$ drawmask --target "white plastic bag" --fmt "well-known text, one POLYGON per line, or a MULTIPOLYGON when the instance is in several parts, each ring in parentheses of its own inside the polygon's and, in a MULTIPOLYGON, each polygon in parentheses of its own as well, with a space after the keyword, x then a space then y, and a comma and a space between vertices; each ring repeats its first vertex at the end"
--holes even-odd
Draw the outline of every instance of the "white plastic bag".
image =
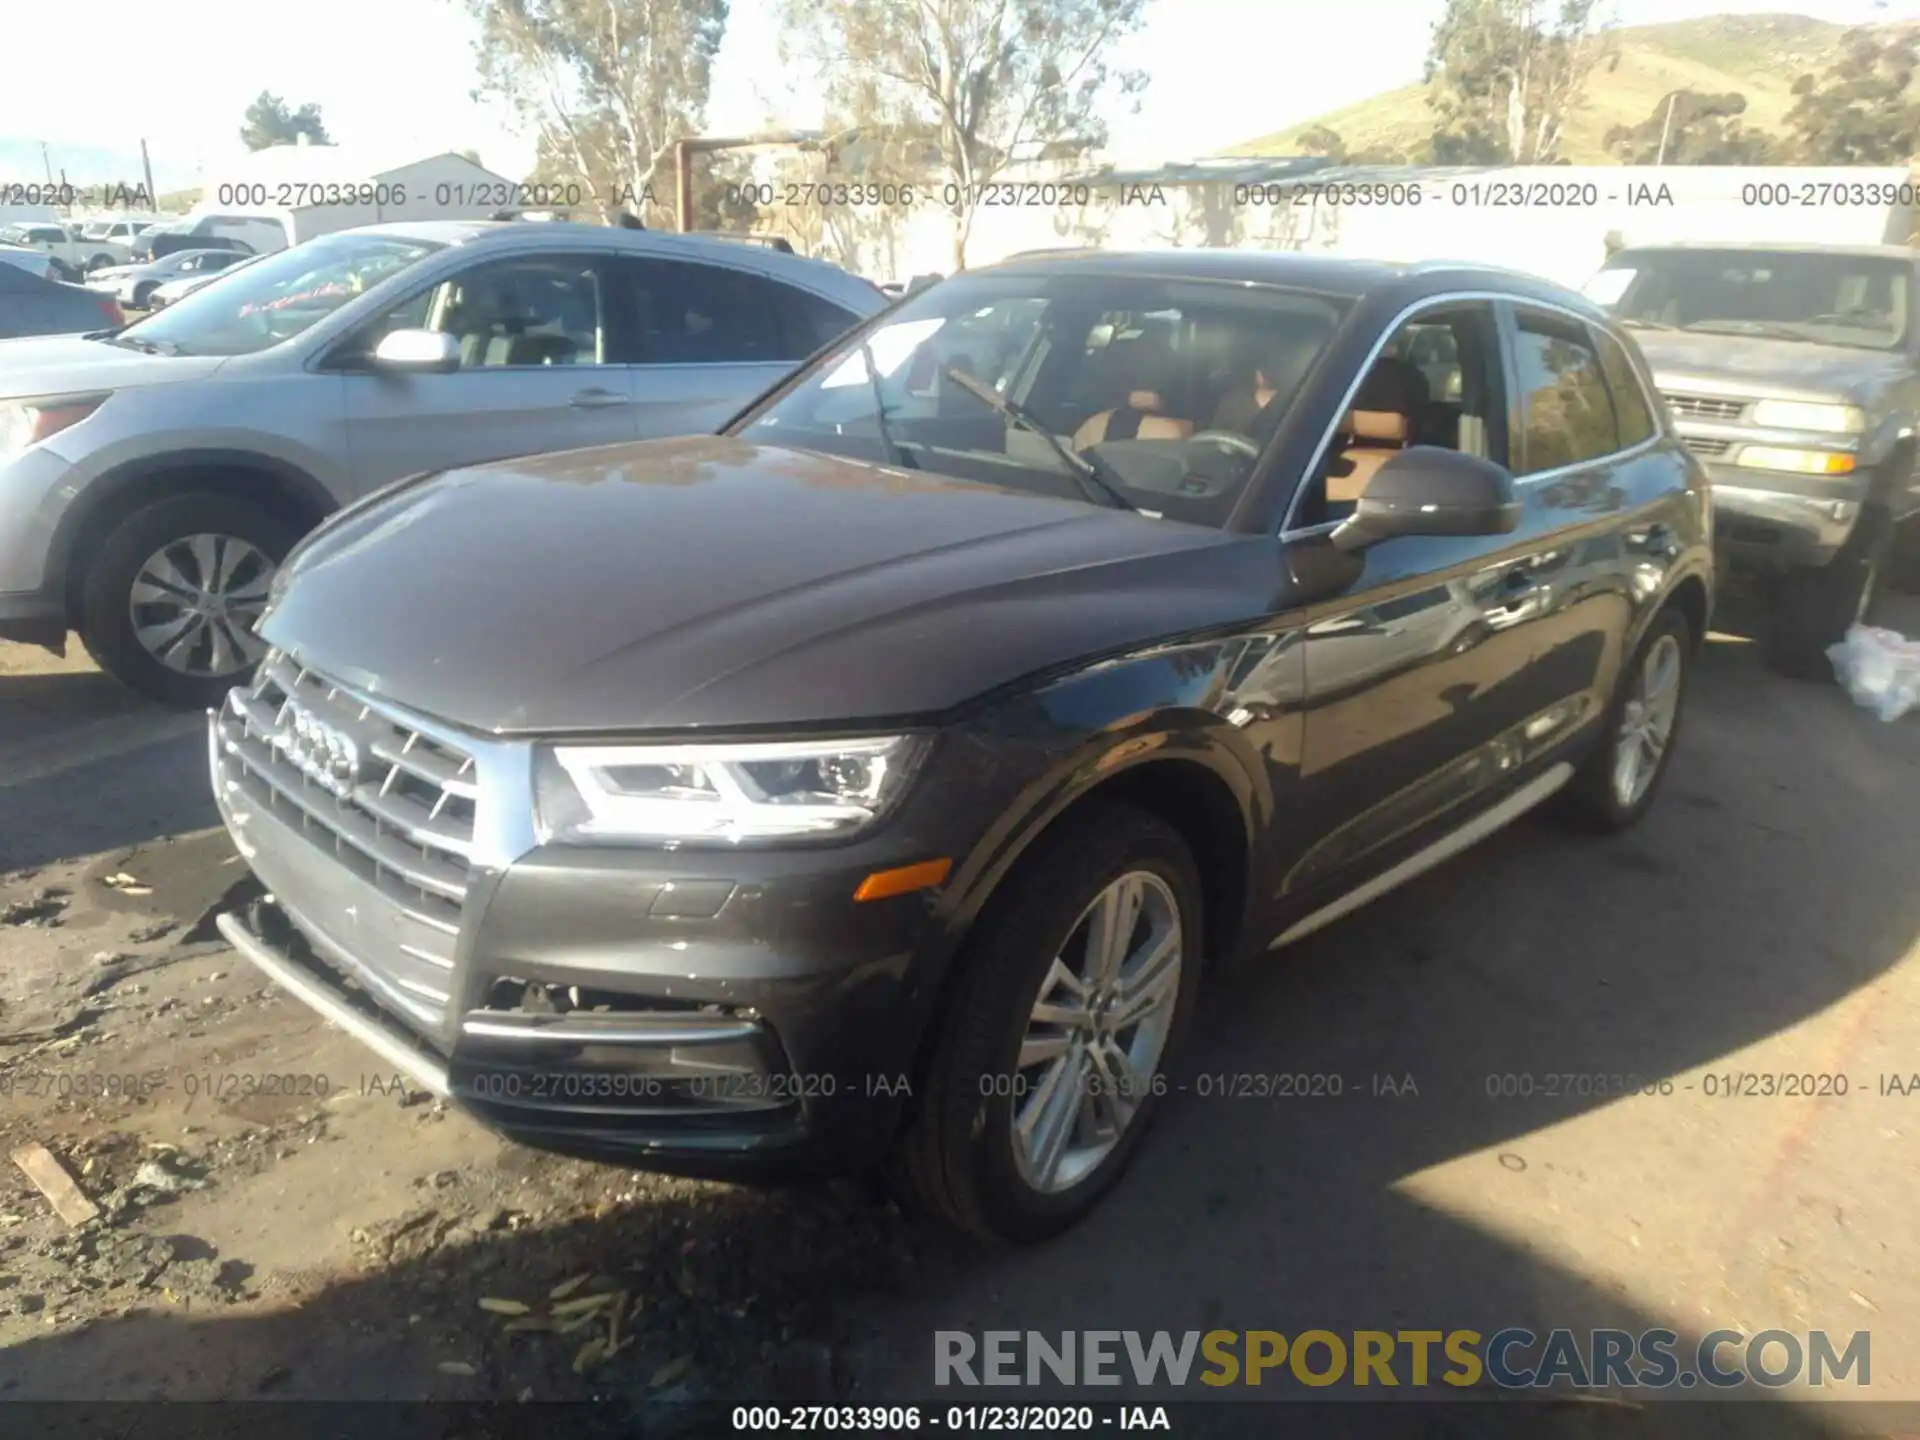
POLYGON ((1839 680, 1857 704, 1873 710, 1882 721, 1892 722, 1920 703, 1920 642, 1883 628, 1855 625, 1848 630, 1842 642, 1827 649, 1839 680))

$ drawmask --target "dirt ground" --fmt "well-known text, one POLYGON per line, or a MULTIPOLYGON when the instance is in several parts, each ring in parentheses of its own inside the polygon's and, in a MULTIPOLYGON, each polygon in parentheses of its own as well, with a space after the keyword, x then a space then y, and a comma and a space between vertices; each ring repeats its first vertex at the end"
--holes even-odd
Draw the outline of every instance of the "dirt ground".
MULTIPOLYGON (((1912 1196, 1920 1149, 1920 716, 1884 725, 1831 685, 1791 684, 1762 670, 1750 633, 1731 621, 1706 651, 1663 802, 1637 832, 1605 842, 1575 840, 1533 819, 1280 957, 1221 978, 1187 1053, 1187 1073, 1339 1073, 1345 1094, 1311 1102, 1176 1096, 1124 1187, 1081 1229, 1038 1251, 988 1254, 933 1232, 853 1185, 763 1192, 559 1161, 503 1144, 399 1082, 375 1057, 277 992, 221 943, 211 919, 243 875, 207 796, 201 723, 133 701, 84 662, 0 645, 0 1151, 44 1143, 101 1213, 70 1228, 12 1164, 0 1174, 0 1396, 31 1398, 614 1398, 645 1413, 686 1416, 688 1400, 928 1397, 934 1329, 1552 1328, 1870 1330, 1873 1397, 1920 1402, 1920 1231, 1912 1196), (1817 1099, 1709 1097, 1734 1070, 1845 1075, 1848 1093, 1817 1099), (1674 1079, 1666 1095, 1538 1094, 1567 1073, 1674 1079), (1495 1098, 1503 1076, 1537 1077, 1532 1098, 1495 1098)), ((1748 1405, 1754 1434, 1852 1434, 1867 1410, 1748 1405)), ((1708 1433, 1657 1403, 1580 1434, 1708 1433)), ((1920 603, 1904 599, 1887 621, 1920 634, 1920 603)))

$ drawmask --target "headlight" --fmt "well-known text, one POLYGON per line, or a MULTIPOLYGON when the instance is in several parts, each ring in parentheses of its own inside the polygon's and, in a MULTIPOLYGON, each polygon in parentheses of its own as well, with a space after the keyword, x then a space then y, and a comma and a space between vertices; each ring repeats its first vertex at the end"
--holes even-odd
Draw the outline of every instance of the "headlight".
POLYGON ((0 404, 0 455, 11 453, 40 442, 84 419, 105 402, 106 394, 73 398, 5 404, 0 404))
POLYGON ((534 769, 538 829, 543 843, 749 844, 787 839, 847 837, 872 825, 897 802, 926 749, 925 737, 892 737, 757 744, 594 746, 555 746, 541 750, 534 769))
POLYGON ((1838 476, 1853 473, 1857 464, 1857 457, 1850 453, 1782 448, 1748 445, 1743 447, 1736 462, 1740 467, 1812 475, 1838 476))
POLYGON ((1848 405, 1771 400, 1764 400, 1756 404, 1751 420, 1755 425, 1765 427, 1831 433, 1857 433, 1865 428, 1865 416, 1859 408, 1848 405))

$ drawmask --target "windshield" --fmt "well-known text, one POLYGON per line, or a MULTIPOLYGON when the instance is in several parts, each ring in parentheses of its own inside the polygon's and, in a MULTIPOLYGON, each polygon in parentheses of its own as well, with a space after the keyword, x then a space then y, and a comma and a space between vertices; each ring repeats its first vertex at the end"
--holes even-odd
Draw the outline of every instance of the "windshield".
POLYGON ((1617 256, 1587 284, 1587 292, 1628 324, 1709 333, 1748 335, 1878 350, 1898 349, 1905 341, 1910 325, 1910 263, 1898 259, 1840 253, 1687 250, 1626 252, 1617 256))
POLYGON ((354 298, 443 246, 419 240, 345 233, 321 238, 229 270, 225 283, 196 290, 175 303, 119 333, 117 338, 133 344, 148 343, 170 354, 234 356, 259 352, 296 336, 354 298))
POLYGON ((793 387, 731 428, 741 438, 1101 503, 1130 506, 1167 519, 1224 526, 1265 443, 1288 412, 1351 303, 1349 298, 1286 289, 1049 269, 1029 274, 989 272, 950 279, 919 292, 815 362, 793 387))

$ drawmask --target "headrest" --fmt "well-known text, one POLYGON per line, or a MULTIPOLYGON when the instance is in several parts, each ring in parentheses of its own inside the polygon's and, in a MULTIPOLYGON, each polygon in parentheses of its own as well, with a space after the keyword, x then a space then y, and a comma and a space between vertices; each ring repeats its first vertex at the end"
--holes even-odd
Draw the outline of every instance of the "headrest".
POLYGON ((1162 397, 1156 390, 1138 389, 1129 392, 1126 401, 1126 408, 1145 413, 1160 413, 1164 408, 1162 397))
POLYGON ((1356 409, 1349 411, 1345 429, 1354 439, 1405 445, 1411 430, 1409 418, 1399 412, 1356 409))
POLYGON ((1393 412, 1409 417, 1416 407, 1430 401, 1425 375, 1409 362, 1383 355, 1373 365, 1358 391, 1352 407, 1355 411, 1393 412))

